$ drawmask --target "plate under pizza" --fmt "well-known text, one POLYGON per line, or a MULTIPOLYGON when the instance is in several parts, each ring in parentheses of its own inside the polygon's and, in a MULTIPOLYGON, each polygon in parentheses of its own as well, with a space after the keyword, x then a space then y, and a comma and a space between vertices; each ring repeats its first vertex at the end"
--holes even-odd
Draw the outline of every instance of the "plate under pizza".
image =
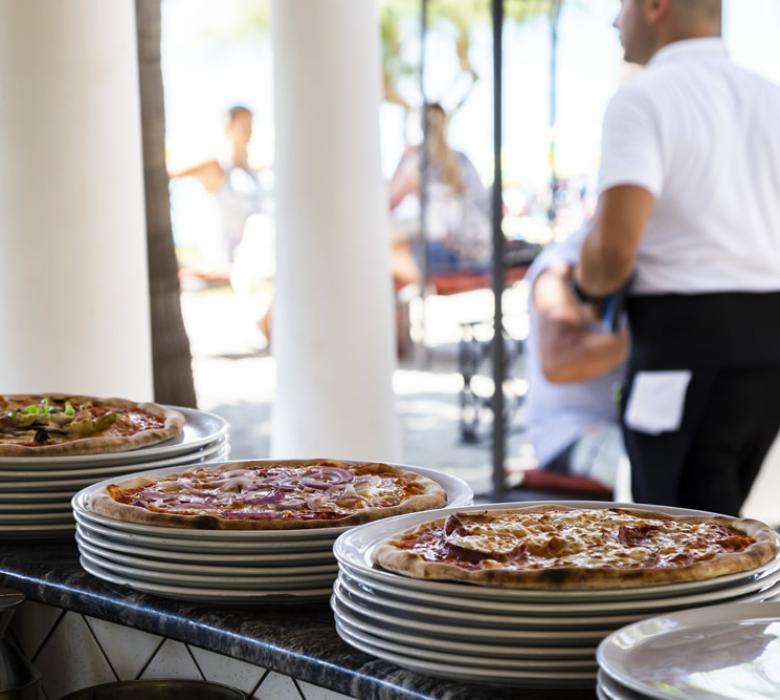
POLYGON ((367 577, 399 585, 487 597, 511 595, 513 590, 522 595, 545 595, 559 591, 565 595, 615 594, 657 590, 668 587, 672 590, 705 589, 756 576, 779 564, 777 535, 769 527, 755 520, 730 518, 700 511, 630 504, 547 502, 478 506, 462 509, 446 508, 430 518, 417 514, 362 527, 339 539, 334 550, 342 565, 367 577))

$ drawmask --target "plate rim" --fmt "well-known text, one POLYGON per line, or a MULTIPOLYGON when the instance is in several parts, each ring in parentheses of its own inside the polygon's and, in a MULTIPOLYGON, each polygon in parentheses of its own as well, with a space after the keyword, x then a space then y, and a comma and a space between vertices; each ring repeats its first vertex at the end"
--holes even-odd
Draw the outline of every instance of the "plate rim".
POLYGON ((192 416, 206 416, 219 424, 219 428, 209 434, 186 443, 165 444, 168 440, 132 450, 81 455, 10 457, 0 457, 0 465, 9 465, 24 460, 23 464, 41 466, 60 463, 73 464, 92 462, 99 462, 103 460, 136 462, 143 461, 143 456, 139 460, 135 459, 136 455, 148 455, 165 454, 172 457, 176 454, 181 454, 228 435, 229 427, 227 420, 215 413, 199 409, 165 404, 160 404, 164 407, 181 412, 185 417, 185 423, 192 416))
MULTIPOLYGON (((539 617, 540 622, 534 622, 532 614, 521 621, 513 622, 506 626, 510 629, 522 629, 527 626, 534 630, 559 627, 567 629, 595 627, 599 629, 599 621, 618 626, 624 626, 636 621, 641 617, 641 613, 636 613, 604 618, 596 616, 579 618, 575 616, 551 617, 539 617)), ((479 620, 474 618, 465 618, 466 612, 458 610, 458 620, 469 619, 475 624, 490 625, 498 623, 503 619, 510 619, 511 615, 491 614, 485 613, 480 616, 488 619, 479 620)), ((355 596, 365 601, 372 602, 367 592, 355 592, 354 588, 340 576, 333 585, 340 585, 351 595, 355 596)), ((393 600, 392 605, 411 616, 427 615, 423 607, 398 604, 393 600)), ((453 615, 447 615, 447 608, 438 608, 439 613, 433 614, 427 613, 432 617, 444 619, 453 615)), ((391 603, 384 603, 376 599, 375 604, 390 607, 391 603)))
POLYGON ((194 462, 202 458, 209 457, 229 448, 229 443, 226 439, 218 442, 208 444, 192 452, 166 458, 158 461, 163 463, 158 465, 155 461, 148 463, 122 463, 118 464, 78 467, 70 469, 53 469, 45 471, 32 471, 28 469, 9 470, 0 468, 0 488, 6 483, 15 483, 16 477, 23 475, 38 477, 40 481, 48 481, 54 479, 67 480, 72 476, 77 478, 80 473, 88 477, 96 472, 109 472, 113 469, 150 466, 151 468, 171 466, 177 466, 172 460, 184 459, 177 464, 185 465, 189 462, 194 462))
MULTIPOLYGON (((206 571, 200 574, 179 567, 186 566, 198 567, 198 565, 185 562, 162 562, 169 565, 172 570, 149 567, 134 567, 143 570, 149 570, 159 574, 184 572, 191 573, 196 576, 225 576, 248 577, 255 576, 259 578, 272 577, 288 577, 319 574, 326 575, 331 574, 335 577, 339 572, 336 563, 314 564, 310 566, 284 567, 273 566, 261 567, 244 567, 234 566, 224 567, 205 565, 199 567, 211 567, 206 571)), ((121 553, 114 552, 93 542, 77 531, 76 540, 81 551, 82 545, 88 553, 119 565, 133 568, 133 563, 124 561, 124 559, 132 559, 143 562, 142 558, 138 557, 134 558, 121 553)))
MULTIPOLYGON (((758 593, 768 587, 777 587, 780 583, 780 561, 778 566, 751 581, 732 586, 721 587, 687 595, 654 598, 606 600, 594 601, 590 603, 540 602, 514 602, 499 600, 449 596, 446 603, 456 599, 459 605, 463 605, 464 601, 483 605, 482 611, 489 608, 509 614, 516 614, 524 612, 513 608, 517 607, 532 608, 537 605, 548 613, 553 612, 549 608, 560 611, 568 611, 569 607, 574 606, 583 611, 594 608, 605 614, 633 614, 629 611, 635 610, 637 614, 649 613, 651 615, 660 610, 662 615, 665 607, 698 607, 721 600, 725 603, 746 596, 758 593), (636 607, 628 608, 631 604, 636 607)), ((437 594, 412 588, 396 588, 384 581, 376 583, 373 579, 362 579, 360 573, 356 573, 343 563, 339 563, 340 569, 350 578, 369 586, 391 590, 382 592, 408 599, 416 595, 442 600, 437 594)), ((462 612, 476 611, 476 606, 455 607, 448 605, 440 608, 462 612)))
MULTIPOLYGON (((269 540, 290 539, 316 539, 333 538, 359 526, 349 525, 327 528, 306 528, 283 530, 205 530, 165 527, 125 522, 90 512, 85 502, 90 494, 101 489, 115 481, 109 478, 92 484, 82 489, 72 497, 73 510, 78 510, 108 527, 150 535, 169 536, 186 539, 211 539, 218 540, 265 539, 269 540)), ((448 496, 448 501, 458 501, 452 508, 460 508, 473 501, 473 490, 464 480, 434 469, 394 463, 382 463, 389 466, 416 472, 437 482, 444 488, 448 496), (452 496, 447 484, 458 491, 452 496), (445 483, 438 481, 435 476, 440 476, 445 483)), ((229 460, 209 463, 213 467, 250 462, 261 464, 293 464, 308 461, 313 458, 279 459, 264 458, 256 459, 229 460)), ((164 475, 179 470, 179 465, 159 469, 143 470, 128 476, 164 475)), ((345 460, 338 460, 350 465, 366 463, 365 460, 345 460)), ((438 512, 440 508, 421 512, 438 512)), ((193 463, 190 467, 199 466, 193 463)))
POLYGON ((568 500, 541 500, 502 503, 482 504, 463 507, 447 507, 432 512, 436 514, 426 518, 426 512, 405 514, 360 525, 339 536, 334 545, 334 554, 338 561, 379 580, 396 581, 398 585, 451 595, 512 601, 524 598, 534 598, 550 601, 579 599, 586 601, 622 599, 668 597, 654 594, 682 591, 715 589, 734 581, 753 577, 772 567, 780 567, 780 549, 771 561, 756 569, 704 580, 631 588, 575 590, 546 590, 538 588, 521 588, 515 589, 483 586, 459 582, 419 579, 404 576, 373 567, 372 551, 381 541, 429 520, 440 518, 458 510, 463 512, 504 510, 545 505, 559 505, 599 509, 616 508, 644 508, 672 514, 713 516, 717 513, 664 506, 615 502, 568 500), (351 541, 361 537, 364 541, 361 546, 351 541))
MULTIPOLYGON (((474 669, 480 673, 475 673, 473 679, 485 679, 493 676, 505 674, 506 680, 554 680, 562 678, 573 681, 588 681, 595 680, 596 671, 578 673, 561 671, 556 673, 535 673, 531 671, 519 672, 515 674, 507 670, 502 671, 498 669, 474 669)), ((380 659, 385 660, 405 668, 403 664, 407 659, 412 662, 408 668, 414 670, 414 658, 380 651, 367 651, 348 641, 343 640, 356 648, 380 659), (402 660, 400 664, 397 659, 402 660)), ((419 668, 432 667, 438 666, 440 673, 454 673, 456 678, 458 671, 456 666, 445 664, 439 664, 432 662, 425 662, 424 666, 418 665, 418 673, 430 673, 426 670, 419 671, 419 668)))
POLYGON ((346 611, 338 608, 338 601, 331 597, 331 607, 335 618, 345 620, 352 626, 362 630, 361 625, 369 628, 366 632, 375 636, 386 638, 385 635, 394 634, 410 639, 409 643, 412 647, 417 640, 430 640, 428 644, 436 644, 438 649, 442 643, 461 646, 464 653, 474 653, 478 651, 473 649, 466 650, 467 647, 486 647, 492 654, 499 655, 505 652, 507 648, 521 650, 516 654, 505 658, 535 658, 574 659, 595 658, 595 647, 591 646, 577 647, 548 647, 525 645, 503 645, 447 639, 432 638, 419 634, 409 634, 402 632, 390 632, 380 627, 369 627, 368 624, 354 617, 350 611, 346 611))
POLYGON ((233 598, 248 602, 255 598, 260 602, 266 598, 273 598, 288 597, 292 600, 299 598, 318 598, 330 593, 330 588, 310 589, 294 589, 287 591, 247 591, 227 589, 204 589, 165 585, 129 579, 114 575, 110 572, 104 571, 101 567, 92 565, 86 566, 79 556, 79 562, 83 569, 92 575, 113 584, 146 593, 157 595, 174 594, 178 592, 185 591, 184 595, 191 593, 201 599, 211 598, 215 602, 220 602, 219 598, 233 598), (100 573, 95 573, 91 568, 97 568, 100 573))
POLYGON ((487 638, 491 635, 502 641, 509 641, 518 638, 526 638, 539 641, 548 640, 569 639, 576 635, 580 637, 587 638, 590 644, 584 644, 595 651, 597 644, 615 629, 588 630, 502 630, 485 627, 477 627, 459 628, 455 624, 451 625, 418 621, 410 621, 361 607, 353 601, 345 600, 339 593, 338 589, 334 586, 333 594, 341 604, 353 611, 383 623, 407 628, 413 625, 418 629, 424 629, 423 625, 430 631, 437 631, 441 634, 451 634, 455 631, 472 639, 487 638))
POLYGON ((148 545, 162 552, 173 551, 200 553, 222 553, 229 550, 233 550, 237 553, 251 553, 279 551, 279 553, 294 553, 298 551, 311 552, 316 551, 332 553, 332 540, 326 539, 319 540, 261 541, 239 542, 222 542, 211 540, 155 538, 147 535, 111 529, 84 519, 81 513, 73 510, 76 522, 83 527, 95 530, 100 533, 106 530, 108 538, 115 537, 121 541, 132 541, 140 538, 156 540, 155 545, 148 545))
MULTIPOLYGON (((564 669, 583 668, 587 666, 595 672, 599 669, 594 658, 590 663, 584 659, 580 660, 572 659, 520 659, 470 656, 453 654, 429 649, 421 649, 411 648, 407 651, 416 653, 420 651, 452 657, 452 661, 447 663, 462 663, 466 665, 475 665, 467 663, 473 659, 479 659, 485 662, 477 665, 490 669, 489 662, 501 661, 506 663, 506 668, 510 668, 511 664, 518 664, 522 666, 548 668, 561 668, 562 663, 564 669)), ((388 640, 383 639, 359 630, 355 631, 351 629, 349 623, 336 617, 335 623, 336 627, 342 627, 350 635, 359 639, 364 635, 374 636, 379 642, 378 644, 367 640, 366 644, 382 649, 382 643, 404 648, 403 646, 388 640)))
POLYGON ((279 560, 284 561, 303 556, 318 561, 336 562, 329 550, 319 550, 292 552, 272 553, 225 554, 218 552, 210 553, 206 552, 178 551, 139 547, 109 540, 102 541, 99 533, 93 529, 89 535, 83 531, 87 528, 80 522, 77 526, 77 533, 94 544, 105 549, 113 548, 122 553, 126 553, 131 556, 144 556, 162 559, 180 560, 187 563, 206 557, 225 557, 224 561, 227 566, 234 557, 245 557, 238 561, 256 561, 265 557, 269 561, 279 560), (132 552, 124 552, 125 549, 139 550, 132 552))
MULTIPOLYGON (((733 617, 729 615, 726 622, 757 620, 775 618, 780 622, 780 600, 774 601, 726 604, 718 606, 711 606, 705 609, 693 609, 647 618, 615 631, 604 639, 599 645, 596 651, 596 657, 599 664, 609 676, 631 690, 652 698, 663 700, 667 697, 654 688, 639 681, 615 668, 609 649, 617 644, 616 639, 618 634, 626 635, 644 625, 658 624, 662 620, 674 618, 675 628, 660 629, 656 634, 648 634, 639 639, 633 640, 633 645, 636 646, 661 637, 673 631, 684 629, 692 629, 718 624, 716 620, 718 614, 723 612, 736 613, 733 617), (698 618, 704 613, 710 620, 702 625, 686 624, 687 618, 698 618), (749 614, 753 610, 760 611, 767 614, 749 614), (767 610, 768 605, 774 611, 774 615, 767 610), (683 623, 679 622, 682 617, 683 623)), ((628 653, 627 648, 623 653, 628 653)))

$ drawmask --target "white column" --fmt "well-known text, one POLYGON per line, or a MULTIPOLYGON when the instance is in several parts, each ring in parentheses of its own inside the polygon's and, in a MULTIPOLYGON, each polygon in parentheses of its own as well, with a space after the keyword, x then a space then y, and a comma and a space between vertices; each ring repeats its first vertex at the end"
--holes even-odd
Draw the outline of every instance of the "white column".
POLYGON ((0 0, 0 392, 79 392, 149 400, 152 395, 151 358, 142 163, 134 5, 133 0, 0 0))
POLYGON ((380 100, 379 28, 375 0, 274 0, 272 8, 275 96, 277 239, 277 285, 273 319, 273 352, 277 360, 277 396, 274 408, 272 451, 275 456, 339 456, 391 461, 399 459, 400 441, 391 383, 394 366, 393 311, 388 255, 387 193, 381 176, 378 119, 380 100))

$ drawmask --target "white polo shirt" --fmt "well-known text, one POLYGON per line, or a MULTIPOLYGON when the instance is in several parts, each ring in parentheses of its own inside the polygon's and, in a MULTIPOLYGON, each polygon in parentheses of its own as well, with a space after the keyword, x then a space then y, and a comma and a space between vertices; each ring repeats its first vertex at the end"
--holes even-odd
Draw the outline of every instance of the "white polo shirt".
POLYGON ((599 192, 624 184, 643 186, 657 198, 639 249, 633 294, 681 293, 686 294, 737 291, 780 291, 780 87, 735 65, 730 59, 721 38, 676 41, 657 52, 644 71, 621 87, 610 103, 605 114, 599 192))

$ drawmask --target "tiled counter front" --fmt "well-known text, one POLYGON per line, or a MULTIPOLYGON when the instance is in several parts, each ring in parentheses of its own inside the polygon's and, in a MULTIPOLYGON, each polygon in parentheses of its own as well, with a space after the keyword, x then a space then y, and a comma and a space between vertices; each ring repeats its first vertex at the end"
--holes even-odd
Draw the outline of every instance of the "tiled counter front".
POLYGON ((57 700, 71 690, 117 679, 176 677, 213 680, 241 688, 254 700, 486 700, 545 700, 593 698, 593 692, 505 689, 469 685, 418 675, 360 652, 345 644, 337 635, 328 603, 313 606, 223 607, 186 603, 133 592, 129 589, 105 583, 80 569, 75 544, 0 544, 0 584, 22 591, 27 597, 12 625, 12 633, 42 675, 48 700, 57 700))
POLYGON ((78 613, 27 600, 15 616, 10 635, 42 674, 44 697, 48 700, 57 700, 71 691, 113 681, 137 680, 143 678, 183 678, 224 683, 244 691, 251 700, 348 700, 349 696, 258 666, 189 644, 78 613))
POLYGON ((226 684, 244 691, 251 700, 348 700, 349 696, 252 664, 172 639, 33 601, 26 601, 14 618, 10 635, 41 673, 44 695, 47 700, 57 700, 70 691, 112 681, 163 678, 207 680, 226 684))

